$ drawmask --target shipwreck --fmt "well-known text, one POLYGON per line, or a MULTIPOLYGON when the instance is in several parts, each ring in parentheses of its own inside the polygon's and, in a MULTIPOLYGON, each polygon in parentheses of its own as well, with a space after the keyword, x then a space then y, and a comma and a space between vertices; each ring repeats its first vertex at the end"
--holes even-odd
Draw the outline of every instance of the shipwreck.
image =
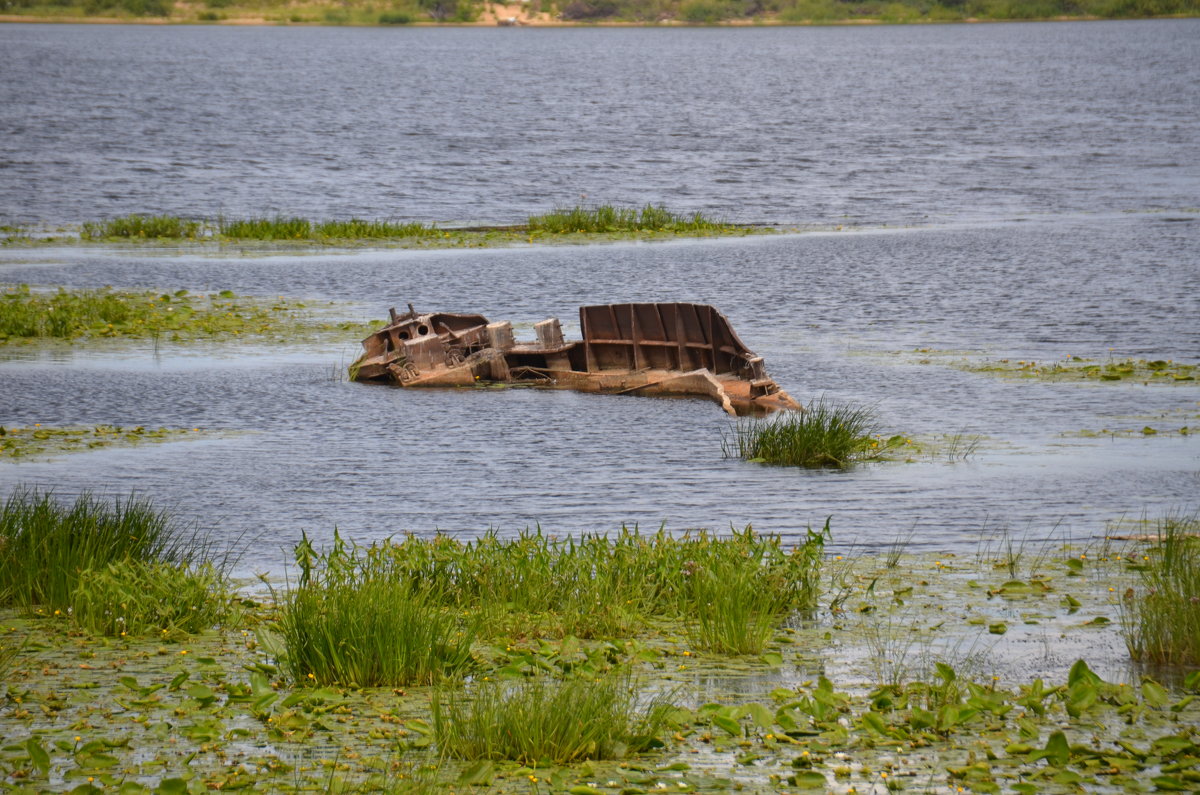
POLYGON ((483 315, 439 312, 419 314, 410 303, 405 314, 390 310, 389 324, 362 340, 363 354, 350 366, 350 379, 406 387, 453 387, 501 383, 627 395, 707 397, 732 415, 801 408, 765 371, 763 360, 743 344, 724 315, 710 305, 689 303, 624 303, 580 307, 579 314, 582 341, 565 340, 557 317, 534 324, 535 342, 517 342, 511 322, 490 322, 483 315))

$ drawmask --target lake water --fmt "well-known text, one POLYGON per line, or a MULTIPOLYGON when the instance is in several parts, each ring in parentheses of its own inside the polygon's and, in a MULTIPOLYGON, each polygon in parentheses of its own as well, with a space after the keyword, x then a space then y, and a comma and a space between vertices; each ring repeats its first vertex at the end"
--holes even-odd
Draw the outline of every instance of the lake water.
POLYGON ((405 391, 347 383, 338 375, 354 357, 357 340, 273 351, 239 344, 0 349, 0 422, 194 427, 223 432, 200 440, 0 465, 0 495, 22 484, 150 495, 235 546, 253 538, 242 571, 278 570, 302 530, 325 540, 335 527, 363 542, 400 532, 513 532, 540 524, 547 532, 745 526, 792 535, 830 519, 837 548, 881 549, 911 534, 913 548, 968 554, 1001 536, 1085 540, 1103 534, 1106 522, 1197 508, 1200 444, 1193 436, 1078 439, 1081 429, 1200 426, 1200 390, 1194 385, 1036 383, 963 372, 916 348, 1045 361, 1073 356, 1200 359, 1200 20, 1136 22, 787 29, 378 29, 1 26, 0 221, 59 224, 142 211, 204 216, 279 213, 501 223, 574 202, 657 203, 743 221, 824 227, 815 233, 665 243, 420 252, 375 249, 248 256, 236 250, 101 248, 0 249, 0 282, 206 290, 345 301, 351 315, 382 318, 390 305, 475 312, 527 326, 552 315, 577 335, 576 307, 587 302, 684 300, 714 303, 793 396, 873 404, 888 432, 984 436, 966 463, 937 457, 831 473, 775 469, 722 458, 730 421, 709 403, 529 391, 405 391))

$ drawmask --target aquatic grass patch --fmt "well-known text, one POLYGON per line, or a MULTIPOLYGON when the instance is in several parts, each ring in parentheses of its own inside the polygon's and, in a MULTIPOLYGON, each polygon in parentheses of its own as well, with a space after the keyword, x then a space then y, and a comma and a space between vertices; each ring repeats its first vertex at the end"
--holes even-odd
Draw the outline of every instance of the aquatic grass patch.
POLYGON ((340 239, 380 239, 434 237, 441 235, 443 231, 436 227, 416 222, 404 223, 382 220, 366 220, 353 218, 345 221, 324 221, 315 224, 313 228, 314 237, 340 239))
POLYGON ((638 693, 627 674, 613 672, 598 678, 581 677, 555 678, 543 675, 518 680, 492 679, 477 682, 466 691, 442 690, 436 692, 431 709, 437 745, 451 756, 468 760, 511 760, 530 765, 569 764, 585 760, 618 759, 660 744, 659 736, 665 732, 673 706, 663 698, 639 709, 638 693))
POLYGON ((19 488, 6 499, 0 511, 0 606, 19 606, 28 611, 65 612, 70 608, 85 571, 101 571, 122 562, 193 564, 203 562, 206 550, 202 538, 180 527, 168 512, 154 507, 149 500, 133 497, 104 500, 85 492, 69 505, 57 501, 51 493, 19 488))
POLYGON ((764 566, 755 566, 728 559, 722 559, 704 568, 697 567, 691 575, 694 622, 690 624, 689 633, 698 648, 720 654, 744 655, 759 654, 763 652, 790 608, 786 583, 780 573, 764 566))
POLYGON ((904 438, 897 436, 884 440, 878 438, 878 420, 872 408, 818 399, 811 402, 802 410, 782 412, 766 417, 752 417, 739 420, 733 429, 732 436, 723 439, 723 452, 726 457, 737 457, 751 462, 810 468, 846 468, 858 463, 882 459, 889 449, 904 443, 904 438))
POLYGON ((136 305, 129 295, 106 290, 59 290, 53 293, 33 292, 27 285, 6 288, 0 298, 0 341, 13 338, 69 338, 91 333, 101 335, 111 333, 113 329, 123 328, 147 313, 144 308, 136 305))
POLYGON ((1131 655, 1135 660, 1161 665, 1200 666, 1200 515, 1194 515, 1172 516, 1160 520, 1154 540, 1136 560, 1133 566, 1138 575, 1138 584, 1127 589, 1122 600, 1122 629, 1131 655))
POLYGON ((217 223, 217 234, 226 239, 237 240, 285 241, 292 240, 377 240, 438 237, 444 233, 436 227, 415 222, 358 219, 314 221, 299 217, 274 216, 236 219, 220 218, 217 223))
POLYGON ((296 550, 296 559, 300 568, 298 585, 285 589, 277 628, 287 652, 281 662, 294 682, 362 687, 431 684, 466 670, 472 664, 471 645, 474 639, 474 628, 461 622, 457 613, 444 607, 436 584, 389 576, 336 535, 334 545, 327 553, 317 556, 306 536, 296 550))
POLYGON ((116 637, 151 634, 173 637, 203 632, 225 621, 230 613, 230 597, 226 575, 211 563, 194 565, 126 559, 111 563, 101 568, 82 570, 71 598, 69 612, 73 623, 85 632, 116 637))
POLYGON ((233 218, 220 217, 217 222, 217 231, 220 236, 230 239, 265 240, 293 240, 312 238, 312 223, 307 219, 299 217, 276 216, 268 217, 233 218))
POLYGON ((125 238, 150 239, 159 238, 196 238, 201 231, 201 222, 168 215, 138 215, 134 214, 96 222, 86 222, 82 224, 80 234, 82 239, 89 241, 125 238))
POLYGON ((829 535, 828 523, 822 531, 809 531, 804 541, 788 548, 779 536, 756 534, 751 527, 722 537, 702 530, 676 535, 661 530, 647 535, 626 527, 613 536, 593 534, 557 539, 536 530, 505 539, 493 533, 464 542, 441 535, 428 539, 411 536, 370 547, 362 557, 365 565, 394 580, 433 584, 445 605, 480 616, 486 631, 498 634, 515 630, 590 638, 637 632, 661 619, 693 617, 697 596, 693 578, 699 573, 718 572, 770 585, 782 611, 808 614, 816 609, 824 544, 829 535))
POLYGON ((527 222, 529 232, 555 234, 632 232, 645 231, 682 233, 708 233, 732 231, 737 227, 731 224, 709 218, 698 212, 690 214, 675 213, 659 205, 648 204, 640 208, 600 205, 588 207, 557 208, 548 213, 530 216, 527 222))
POLYGON ((199 437, 202 432, 199 428, 189 429, 147 428, 140 426, 129 428, 118 426, 102 425, 86 427, 59 427, 37 424, 33 426, 0 426, 0 460, 44 457, 116 446, 132 446, 149 442, 160 442, 199 437))
POLYGON ((193 294, 183 289, 172 292, 124 291, 109 289, 34 289, 24 284, 6 287, 0 295, 0 344, 36 340, 114 339, 123 338, 181 341, 185 339, 246 336, 293 337, 335 331, 366 335, 374 326, 365 323, 323 321, 305 302, 238 296, 228 289, 210 294, 193 294))

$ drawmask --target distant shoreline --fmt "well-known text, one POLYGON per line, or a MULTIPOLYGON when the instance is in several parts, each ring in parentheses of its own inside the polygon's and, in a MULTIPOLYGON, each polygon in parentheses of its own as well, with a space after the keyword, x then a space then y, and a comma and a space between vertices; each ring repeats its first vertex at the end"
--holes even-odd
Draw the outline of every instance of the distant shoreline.
POLYGON ((155 17, 55 16, 11 14, 0 14, 0 24, 59 24, 193 26, 254 26, 424 28, 530 27, 549 28, 698 28, 833 27, 891 25, 977 24, 1006 23, 1121 21, 1159 19, 1192 19, 1200 17, 1199 13, 1128 17, 1104 17, 1092 15, 1061 16, 1034 18, 986 18, 885 20, 880 18, 853 18, 829 20, 790 21, 769 17, 748 18, 699 23, 673 19, 660 21, 528 19, 505 25, 492 18, 461 22, 414 21, 400 24, 379 22, 270 19, 258 16, 232 17, 214 19, 155 17))

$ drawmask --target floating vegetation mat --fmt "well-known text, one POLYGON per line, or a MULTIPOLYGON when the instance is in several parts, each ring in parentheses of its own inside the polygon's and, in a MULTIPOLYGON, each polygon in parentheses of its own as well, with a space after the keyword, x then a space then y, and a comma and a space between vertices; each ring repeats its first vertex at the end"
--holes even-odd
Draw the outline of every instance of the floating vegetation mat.
POLYGON ((600 639, 509 637, 476 642, 473 671, 465 682, 407 688, 293 687, 280 667, 275 605, 244 597, 230 626, 198 635, 139 639, 98 638, 82 632, 65 616, 49 618, 0 613, 0 786, 14 792, 95 791, 198 793, 215 790, 545 793, 751 792, 1128 792, 1195 791, 1200 784, 1200 675, 1188 669, 1133 670, 1121 638, 1124 593, 1140 587, 1141 550, 1036 548, 998 540, 973 558, 912 556, 899 548, 887 556, 828 560, 819 617, 781 623, 763 654, 730 657, 696 650, 683 623, 664 622, 635 636, 600 639), (467 697, 486 682, 518 688, 540 676, 597 678, 618 670, 627 672, 643 704, 670 699, 664 732, 609 759, 562 764, 451 757, 440 745, 432 707, 436 698, 467 697))
POLYGON ((0 427, 0 460, 13 459, 52 457, 57 455, 115 446, 132 446, 150 442, 160 442, 199 437, 202 433, 199 428, 188 429, 148 428, 141 426, 126 428, 119 426, 102 425, 87 427, 54 427, 37 424, 31 427, 0 427))
POLYGON ((56 289, 35 290, 26 285, 5 287, 0 295, 0 344, 24 341, 130 338, 176 341, 195 339, 251 337, 277 339, 292 339, 335 332, 352 336, 365 336, 376 324, 326 320, 320 314, 337 305, 332 302, 318 307, 299 301, 238 296, 228 290, 206 295, 180 290, 173 292, 56 289))
POLYGON ((914 350, 919 364, 943 364, 971 372, 988 373, 1008 378, 1050 381, 1069 381, 1107 383, 1127 382, 1145 384, 1185 384, 1194 385, 1200 372, 1200 365, 1177 362, 1172 360, 1118 359, 1095 360, 1072 355, 1056 361, 1044 361, 1000 359, 992 360, 963 356, 960 352, 938 351, 923 348, 914 350))
POLYGON ((1167 437, 1190 436, 1200 430, 1200 412, 1194 408, 1166 411, 1148 415, 1115 418, 1111 426, 1097 430, 1086 429, 1061 435, 1068 437, 1082 438, 1123 437, 1121 438, 1163 436, 1167 437))

